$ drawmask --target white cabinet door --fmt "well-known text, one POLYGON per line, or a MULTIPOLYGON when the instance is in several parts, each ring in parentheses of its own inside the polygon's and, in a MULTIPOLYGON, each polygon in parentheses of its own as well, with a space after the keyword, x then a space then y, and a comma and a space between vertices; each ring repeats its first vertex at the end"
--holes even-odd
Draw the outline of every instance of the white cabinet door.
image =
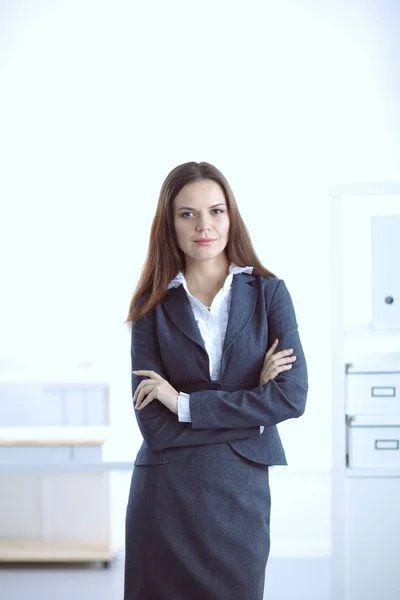
POLYGON ((400 478, 371 477, 348 478, 346 482, 347 510, 346 565, 347 577, 347 592, 346 597, 350 600, 399 600, 400 593, 400 478))
POLYGON ((400 271, 399 267, 400 249, 400 215, 390 215, 388 216, 372 216, 372 271, 373 289, 372 293, 373 305, 373 329, 389 330, 394 329, 400 329, 400 271))
POLYGON ((0 539, 39 539, 42 535, 42 496, 43 476, 33 473, 0 473, 0 539))
POLYGON ((51 540, 75 540, 90 541, 107 544, 110 539, 110 475, 106 473, 50 473, 44 475, 45 479, 43 496, 45 517, 44 538, 51 540))

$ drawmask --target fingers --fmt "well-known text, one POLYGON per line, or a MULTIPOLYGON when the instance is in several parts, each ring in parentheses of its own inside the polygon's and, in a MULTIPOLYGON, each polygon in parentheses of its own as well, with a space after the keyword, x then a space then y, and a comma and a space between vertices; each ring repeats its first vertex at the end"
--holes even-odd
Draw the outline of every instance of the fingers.
POLYGON ((275 379, 280 373, 291 369, 297 357, 295 355, 291 356, 293 352, 293 348, 283 350, 274 354, 271 353, 274 347, 276 348, 277 339, 275 341, 268 352, 266 353, 260 378, 260 385, 263 385, 271 379, 275 379))
MULTIPOLYGON (((295 362, 293 361, 297 359, 294 355, 293 357, 289 356, 293 353, 293 348, 289 348, 291 349, 286 349, 271 355, 269 350, 264 357, 264 365, 268 365, 271 362, 275 363, 282 364, 290 362, 295 362)), ((270 349, 272 351, 272 345, 270 349)))
POLYGON ((145 376, 150 378, 140 382, 136 389, 133 397, 133 401, 135 408, 139 409, 142 403, 143 399, 154 387, 155 380, 164 380, 159 374, 152 370, 135 370, 131 372, 138 376, 145 376))
POLYGON ((296 357, 291 357, 289 358, 282 359, 278 362, 272 363, 271 364, 270 372, 274 375, 270 375, 275 378, 277 374, 286 370, 290 370, 292 368, 292 364, 296 359, 296 357), (291 361, 290 363, 287 361, 291 361))
POLYGON ((143 390, 144 385, 149 382, 149 380, 145 380, 141 382, 140 382, 135 391, 133 398, 134 401, 136 401, 141 390, 142 388, 143 390))
POLYGON ((266 356, 267 357, 271 356, 272 355, 274 351, 277 347, 279 343, 279 341, 277 338, 272 344, 269 350, 267 351, 266 356))
POLYGON ((283 372, 291 369, 292 365, 291 364, 289 365, 279 365, 272 369, 269 375, 270 380, 271 379, 275 379, 277 375, 278 375, 283 372))
POLYGON ((269 360, 268 359, 273 356, 278 359, 291 354, 293 352, 293 348, 287 349, 282 350, 274 354, 274 352, 277 347, 279 343, 279 339, 276 339, 268 350, 265 355, 265 359, 269 360))
MULTIPOLYGON (((288 356, 290 357, 286 357, 279 359, 279 364, 286 364, 295 362, 295 361, 297 357, 295 356, 288 356)), ((290 365, 287 366, 291 366, 291 363, 290 365)))
MULTIPOLYGON (((283 364, 278 367, 279 368, 282 370, 288 370, 292 368, 292 364, 283 364)), ((296 359, 296 357, 295 357, 286 360, 291 360, 293 363, 296 359)))
POLYGON ((288 356, 293 353, 293 348, 288 349, 282 350, 273 355, 273 359, 278 360, 283 359, 283 358, 288 356))
POLYGON ((269 369, 262 372, 260 378, 260 385, 266 384, 269 380, 274 379, 281 373, 292 368, 292 364, 283 364, 279 365, 270 365, 269 369))
POLYGON ((142 388, 139 392, 136 398, 136 405, 134 399, 134 404, 135 408, 139 409, 142 408, 143 403, 146 398, 147 397, 148 397, 150 393, 154 391, 154 386, 149 386, 142 388))
POLYGON ((275 355, 269 359, 269 363, 272 367, 273 368, 284 366, 288 368, 291 368, 297 357, 295 356, 285 356, 281 357, 277 355, 275 355))
POLYGON ((163 379, 159 374, 154 371, 150 370, 134 370, 136 371, 131 371, 136 375, 143 376, 147 376, 153 378, 151 379, 155 379, 162 380, 163 379))
POLYGON ((150 393, 154 388, 154 382, 150 380, 145 380, 140 383, 135 391, 134 397, 133 398, 133 402, 137 404, 134 407, 139 408, 146 395, 150 393))
POLYGON ((156 398, 157 391, 155 390, 152 391, 152 392, 148 394, 144 401, 143 401, 138 409, 139 410, 141 410, 146 406, 152 401, 156 398))

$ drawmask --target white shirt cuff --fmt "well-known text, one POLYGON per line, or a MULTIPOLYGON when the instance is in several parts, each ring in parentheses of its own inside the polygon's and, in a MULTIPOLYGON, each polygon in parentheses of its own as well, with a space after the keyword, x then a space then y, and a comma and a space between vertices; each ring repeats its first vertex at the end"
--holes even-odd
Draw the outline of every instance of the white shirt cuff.
POLYGON ((260 436, 262 434, 264 430, 264 426, 260 426, 260 436))
POLYGON ((184 392, 180 392, 178 398, 178 422, 191 422, 190 403, 190 395, 184 392))

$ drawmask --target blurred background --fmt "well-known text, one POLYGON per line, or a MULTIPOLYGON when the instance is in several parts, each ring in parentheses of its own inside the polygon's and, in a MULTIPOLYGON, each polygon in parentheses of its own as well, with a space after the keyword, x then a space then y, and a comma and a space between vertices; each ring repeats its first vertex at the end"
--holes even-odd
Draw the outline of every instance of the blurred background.
MULTIPOLYGON (((273 600, 355 600, 344 591, 345 570, 333 570, 335 517, 344 522, 331 503, 336 451, 339 473, 344 450, 341 409, 344 399, 335 395, 335 373, 367 347, 369 354, 400 351, 400 333, 373 334, 370 216, 400 215, 400 93, 399 50, 400 6, 397 0, 287 0, 209 1, 0 0, 0 259, 1 263, 0 378, 3 389, 0 404, 0 596, 12 600, 36 597, 122 598, 125 509, 134 459, 142 440, 132 411, 130 369, 130 332, 124 321, 148 249, 150 228, 162 182, 172 168, 186 161, 209 161, 220 169, 230 183, 262 264, 285 280, 293 299, 309 370, 310 386, 307 411, 302 418, 278 425, 290 466, 271 468, 271 554, 267 570, 265 598, 273 600), (34 396, 42 407, 42 393, 57 400, 65 417, 41 418, 23 403, 34 396), (98 536, 102 550, 91 555, 110 569, 86 567, 81 544, 95 545, 98 536), (63 556, 49 541, 67 545, 63 556), (46 564, 59 555, 60 564, 46 564)), ((400 582, 389 582, 385 598, 400 598, 400 582)), ((344 557, 345 537, 336 540, 344 557)))

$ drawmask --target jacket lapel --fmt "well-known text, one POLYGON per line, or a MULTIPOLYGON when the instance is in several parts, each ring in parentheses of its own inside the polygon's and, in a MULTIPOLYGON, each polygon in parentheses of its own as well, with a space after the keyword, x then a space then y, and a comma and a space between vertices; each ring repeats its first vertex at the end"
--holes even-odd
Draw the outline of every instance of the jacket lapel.
POLYGON ((221 362, 220 377, 222 380, 226 366, 226 355, 227 351, 241 332, 248 322, 253 314, 258 296, 258 289, 257 282, 254 276, 250 274, 242 273, 233 277, 231 292, 231 302, 226 332, 223 346, 221 362))
POLYGON ((171 288, 167 293, 167 297, 164 301, 164 307, 169 316, 178 329, 207 352, 198 326, 193 314, 193 313, 190 303, 183 285, 180 285, 176 288, 171 288))
MULTIPOLYGON (((221 371, 220 375, 222 379, 225 368, 225 361, 226 353, 229 348, 234 342, 253 314, 258 296, 258 288, 256 278, 251 274, 241 273, 233 276, 231 291, 231 301, 226 332, 223 347, 221 363, 221 371)), ((207 352, 198 326, 193 314, 188 297, 182 285, 180 285, 176 288, 172 288, 168 290, 166 299, 164 301, 164 308, 173 322, 183 334, 196 343, 206 352, 207 352)))

